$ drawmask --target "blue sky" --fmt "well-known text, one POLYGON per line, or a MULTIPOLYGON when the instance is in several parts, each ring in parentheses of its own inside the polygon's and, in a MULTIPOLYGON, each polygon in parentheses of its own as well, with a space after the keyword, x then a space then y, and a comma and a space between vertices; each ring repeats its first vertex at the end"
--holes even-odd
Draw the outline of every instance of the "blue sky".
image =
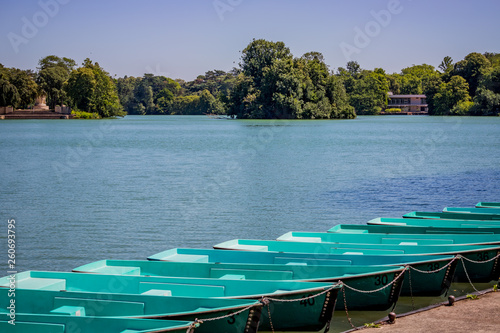
POLYGON ((362 68, 371 69, 381 67, 391 74, 411 65, 426 63, 437 67, 444 56, 450 56, 457 62, 471 52, 500 52, 500 19, 500 0, 473 1, 453 0, 361 0, 355 1, 323 0, 141 0, 0 0, 0 61, 4 66, 35 69, 40 58, 51 54, 73 58, 80 64, 88 57, 102 66, 112 75, 142 76, 146 72, 189 80, 212 69, 228 70, 238 65, 241 51, 254 38, 285 42, 296 58, 309 51, 323 52, 327 64, 333 69, 345 65, 348 60, 357 60, 362 68))

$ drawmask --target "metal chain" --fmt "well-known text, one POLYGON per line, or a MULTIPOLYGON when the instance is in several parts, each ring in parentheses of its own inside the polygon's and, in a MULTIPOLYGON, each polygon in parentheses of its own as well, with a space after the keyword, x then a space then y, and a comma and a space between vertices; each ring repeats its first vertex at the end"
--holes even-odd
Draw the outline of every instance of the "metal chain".
MULTIPOLYGON (((412 310, 415 310, 414 300, 413 296, 412 283, 411 274, 411 270, 410 268, 408 271, 409 276, 407 277, 409 277, 409 281, 410 293, 412 306, 412 310)), ((409 267, 411 268, 411 266, 409 267)))
POLYGON ((229 314, 218 317, 213 318, 199 319, 197 317, 191 325, 201 324, 204 322, 208 322, 222 319, 234 316, 246 311, 256 306, 256 304, 253 304, 235 312, 229 313, 229 314))
POLYGON ((478 264, 485 263, 487 263, 496 259, 500 257, 500 253, 499 252, 496 256, 490 259, 483 261, 475 261, 471 259, 461 256, 460 257, 470 262, 478 264))
POLYGON ((341 285, 342 285, 342 281, 338 281, 337 283, 333 285, 329 288, 323 291, 313 295, 311 295, 307 297, 295 299, 279 299, 267 297, 262 297, 261 302, 268 300, 270 301, 281 302, 291 302, 304 301, 310 299, 315 298, 323 294, 327 293, 341 285))
POLYGON ((461 257, 460 255, 457 255, 448 263, 442 267, 438 269, 432 271, 428 271, 420 270, 410 265, 409 268, 416 271, 417 272, 427 274, 431 274, 436 273, 446 268, 452 264, 453 262, 461 257))
POLYGON ((482 293, 476 289, 471 280, 467 271, 466 266, 465 268, 465 263, 463 259, 463 257, 460 258, 460 259, 462 263, 462 265, 464 269, 464 271, 468 280, 470 284, 476 292, 482 295, 482 293))
POLYGON ((351 290, 362 293, 374 293, 382 290, 390 286, 396 282, 402 276, 403 276, 406 270, 406 268, 390 282, 383 286, 379 288, 374 290, 366 291, 361 290, 351 287, 344 283, 342 284, 346 287, 351 290))
POLYGON ((267 305, 268 313, 270 325, 272 333, 275 333, 272 320, 271 316, 270 305, 268 302, 267 305))
POLYGON ((344 307, 346 314, 347 319, 349 323, 353 329, 357 330, 357 329, 353 324, 350 317, 349 317, 347 305, 345 289, 344 286, 346 285, 342 285, 341 289, 342 289, 344 303, 344 307))

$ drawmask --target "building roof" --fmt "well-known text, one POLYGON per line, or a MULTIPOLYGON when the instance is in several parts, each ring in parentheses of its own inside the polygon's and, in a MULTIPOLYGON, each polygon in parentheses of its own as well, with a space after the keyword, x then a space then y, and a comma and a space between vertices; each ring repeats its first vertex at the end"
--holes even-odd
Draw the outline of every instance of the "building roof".
POLYGON ((426 95, 420 94, 422 95, 413 95, 407 94, 409 95, 388 95, 389 98, 413 98, 411 97, 416 98, 426 98, 426 95))

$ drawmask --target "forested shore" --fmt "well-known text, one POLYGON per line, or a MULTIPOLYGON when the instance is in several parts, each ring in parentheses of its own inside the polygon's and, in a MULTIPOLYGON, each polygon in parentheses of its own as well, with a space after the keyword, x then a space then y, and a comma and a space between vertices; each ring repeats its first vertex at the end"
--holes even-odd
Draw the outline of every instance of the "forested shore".
POLYGON ((500 53, 471 53, 457 63, 447 55, 437 68, 427 64, 415 65, 402 69, 400 73, 387 73, 383 68, 364 69, 355 61, 348 62, 345 67, 329 68, 320 52, 309 52, 296 58, 283 42, 273 42, 260 39, 253 41, 243 50, 239 66, 227 72, 220 70, 209 71, 192 81, 187 81, 149 74, 139 77, 128 77, 113 78, 99 64, 87 58, 79 68, 73 59, 51 55, 40 60, 36 71, 5 67, 0 63, 0 106, 11 106, 15 108, 31 108, 38 96, 45 95, 50 108, 60 105, 68 105, 82 117, 92 118, 120 116, 127 114, 148 115, 178 115, 225 114, 242 119, 350 119, 362 114, 376 115, 384 110, 388 102, 388 93, 399 94, 425 94, 430 115, 455 115, 492 116, 500 114, 500 53))

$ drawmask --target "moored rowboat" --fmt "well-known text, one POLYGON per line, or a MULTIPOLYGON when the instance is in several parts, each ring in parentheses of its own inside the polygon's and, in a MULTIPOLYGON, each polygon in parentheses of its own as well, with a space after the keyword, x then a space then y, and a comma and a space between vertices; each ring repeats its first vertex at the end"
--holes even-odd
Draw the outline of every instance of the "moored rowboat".
POLYGON ((478 230, 479 232, 496 233, 500 228, 500 221, 490 221, 468 220, 459 220, 437 219, 436 220, 430 219, 395 218, 376 218, 367 222, 368 225, 390 225, 399 226, 422 227, 433 229, 434 228, 443 228, 443 230, 451 228, 461 230, 478 230))
MULTIPOLYGON (((15 314, 15 325, 9 323, 10 317, 5 315, 0 315, 0 332, 25 333, 72 333, 76 332, 83 333, 125 333, 129 332, 142 333, 158 333, 162 332, 175 333, 185 333, 191 331, 190 322, 181 321, 159 320, 144 319, 87 317, 55 315, 41 315, 15 314)), ((196 330, 191 332, 197 332, 196 330)))
POLYGON ((448 244, 477 245, 500 245, 500 235, 490 234, 467 234, 469 235, 458 234, 386 234, 366 233, 356 234, 320 232, 298 232, 292 231, 285 234, 277 238, 278 241, 311 242, 369 244, 384 244, 407 245, 441 245, 448 244))
POLYGON ((488 214, 499 215, 500 213, 500 208, 472 208, 452 207, 445 207, 442 212, 450 212, 468 214, 488 214))
POLYGON ((475 207, 478 208, 500 208, 500 202, 478 202, 475 207))
POLYGON ((368 265, 381 266, 385 265, 398 266, 409 265, 415 269, 411 274, 412 278, 411 286, 409 279, 410 274, 406 274, 401 295, 437 296, 446 292, 451 283, 457 262, 451 262, 455 256, 442 256, 436 255, 432 256, 390 255, 351 255, 347 254, 341 255, 329 254, 260 252, 225 250, 175 248, 150 256, 148 260, 183 262, 235 263, 274 264, 286 264, 328 265, 332 266, 339 265, 357 265, 364 266, 368 265), (426 272, 438 270, 433 275, 426 272))
MULTIPOLYGON (((350 289, 346 289, 347 306, 352 310, 387 310, 397 301, 401 288, 405 267, 395 266, 320 266, 298 265, 276 265, 256 264, 194 263, 147 261, 102 260, 75 268, 75 272, 133 275, 168 276, 229 279, 272 280, 295 280, 299 281, 335 283, 341 281, 353 288, 367 291, 381 289, 376 292, 362 294, 350 289)), ((339 294, 336 308, 344 309, 344 299, 339 294)))
POLYGON ((496 214, 489 214, 469 213, 467 214, 455 212, 411 212, 402 216, 405 218, 410 218, 433 219, 441 219, 464 220, 474 220, 495 221, 500 221, 500 215, 496 214))
POLYGON ((419 245, 369 244, 341 243, 318 243, 292 242, 261 240, 251 240, 235 239, 215 245, 214 248, 221 249, 241 250, 248 251, 267 251, 297 253, 321 253, 371 255, 401 254, 424 255, 460 255, 463 257, 462 262, 458 264, 453 281, 464 282, 469 282, 468 277, 474 282, 487 282, 498 279, 500 274, 500 265, 498 265, 498 256, 500 253, 500 246, 484 245, 429 245, 431 246, 419 245), (467 271, 467 275, 463 267, 464 264, 467 271))
MULTIPOLYGON (((29 271, 16 274, 16 289, 62 291, 69 293, 77 292, 109 294, 114 294, 199 297, 259 300, 263 298, 270 299, 274 329, 287 330, 298 327, 305 331, 317 331, 328 325, 331 319, 335 302, 340 286, 334 286, 330 284, 293 281, 228 280, 214 279, 162 277, 121 275, 110 275, 56 272, 29 271), (305 299, 313 295, 319 295, 309 300, 305 307, 301 302, 286 302, 282 300, 299 299, 305 299), (327 302, 327 296, 331 301, 327 302)), ((270 330, 268 310, 264 309, 262 313, 259 330, 270 330)), ((0 278, 0 287, 8 288, 10 283, 8 277, 0 278)))
MULTIPOLYGON (((262 305, 259 301, 192 297, 170 297, 146 295, 138 295, 116 294, 38 290, 16 289, 15 294, 16 313, 43 315, 61 315, 87 317, 118 317, 144 319, 178 320, 191 321, 225 317, 217 320, 204 320, 195 331, 203 333, 221 332, 236 333, 245 332, 250 333, 257 332, 262 305)), ((12 299, 10 290, 6 288, 0 288, 0 308, 7 309, 12 299)))
MULTIPOLYGON (((432 223, 425 225, 413 225, 406 222, 409 219, 398 219, 402 222, 388 223, 382 223, 382 219, 380 218, 369 221, 367 225, 338 224, 328 230, 329 233, 352 234, 359 234, 363 233, 372 234, 407 234, 411 235, 426 234, 500 234, 500 224, 496 227, 484 227, 465 225, 460 224, 455 226, 451 225, 445 226, 436 226, 432 223)), ((429 220, 415 219, 417 221, 427 221, 429 220)))

